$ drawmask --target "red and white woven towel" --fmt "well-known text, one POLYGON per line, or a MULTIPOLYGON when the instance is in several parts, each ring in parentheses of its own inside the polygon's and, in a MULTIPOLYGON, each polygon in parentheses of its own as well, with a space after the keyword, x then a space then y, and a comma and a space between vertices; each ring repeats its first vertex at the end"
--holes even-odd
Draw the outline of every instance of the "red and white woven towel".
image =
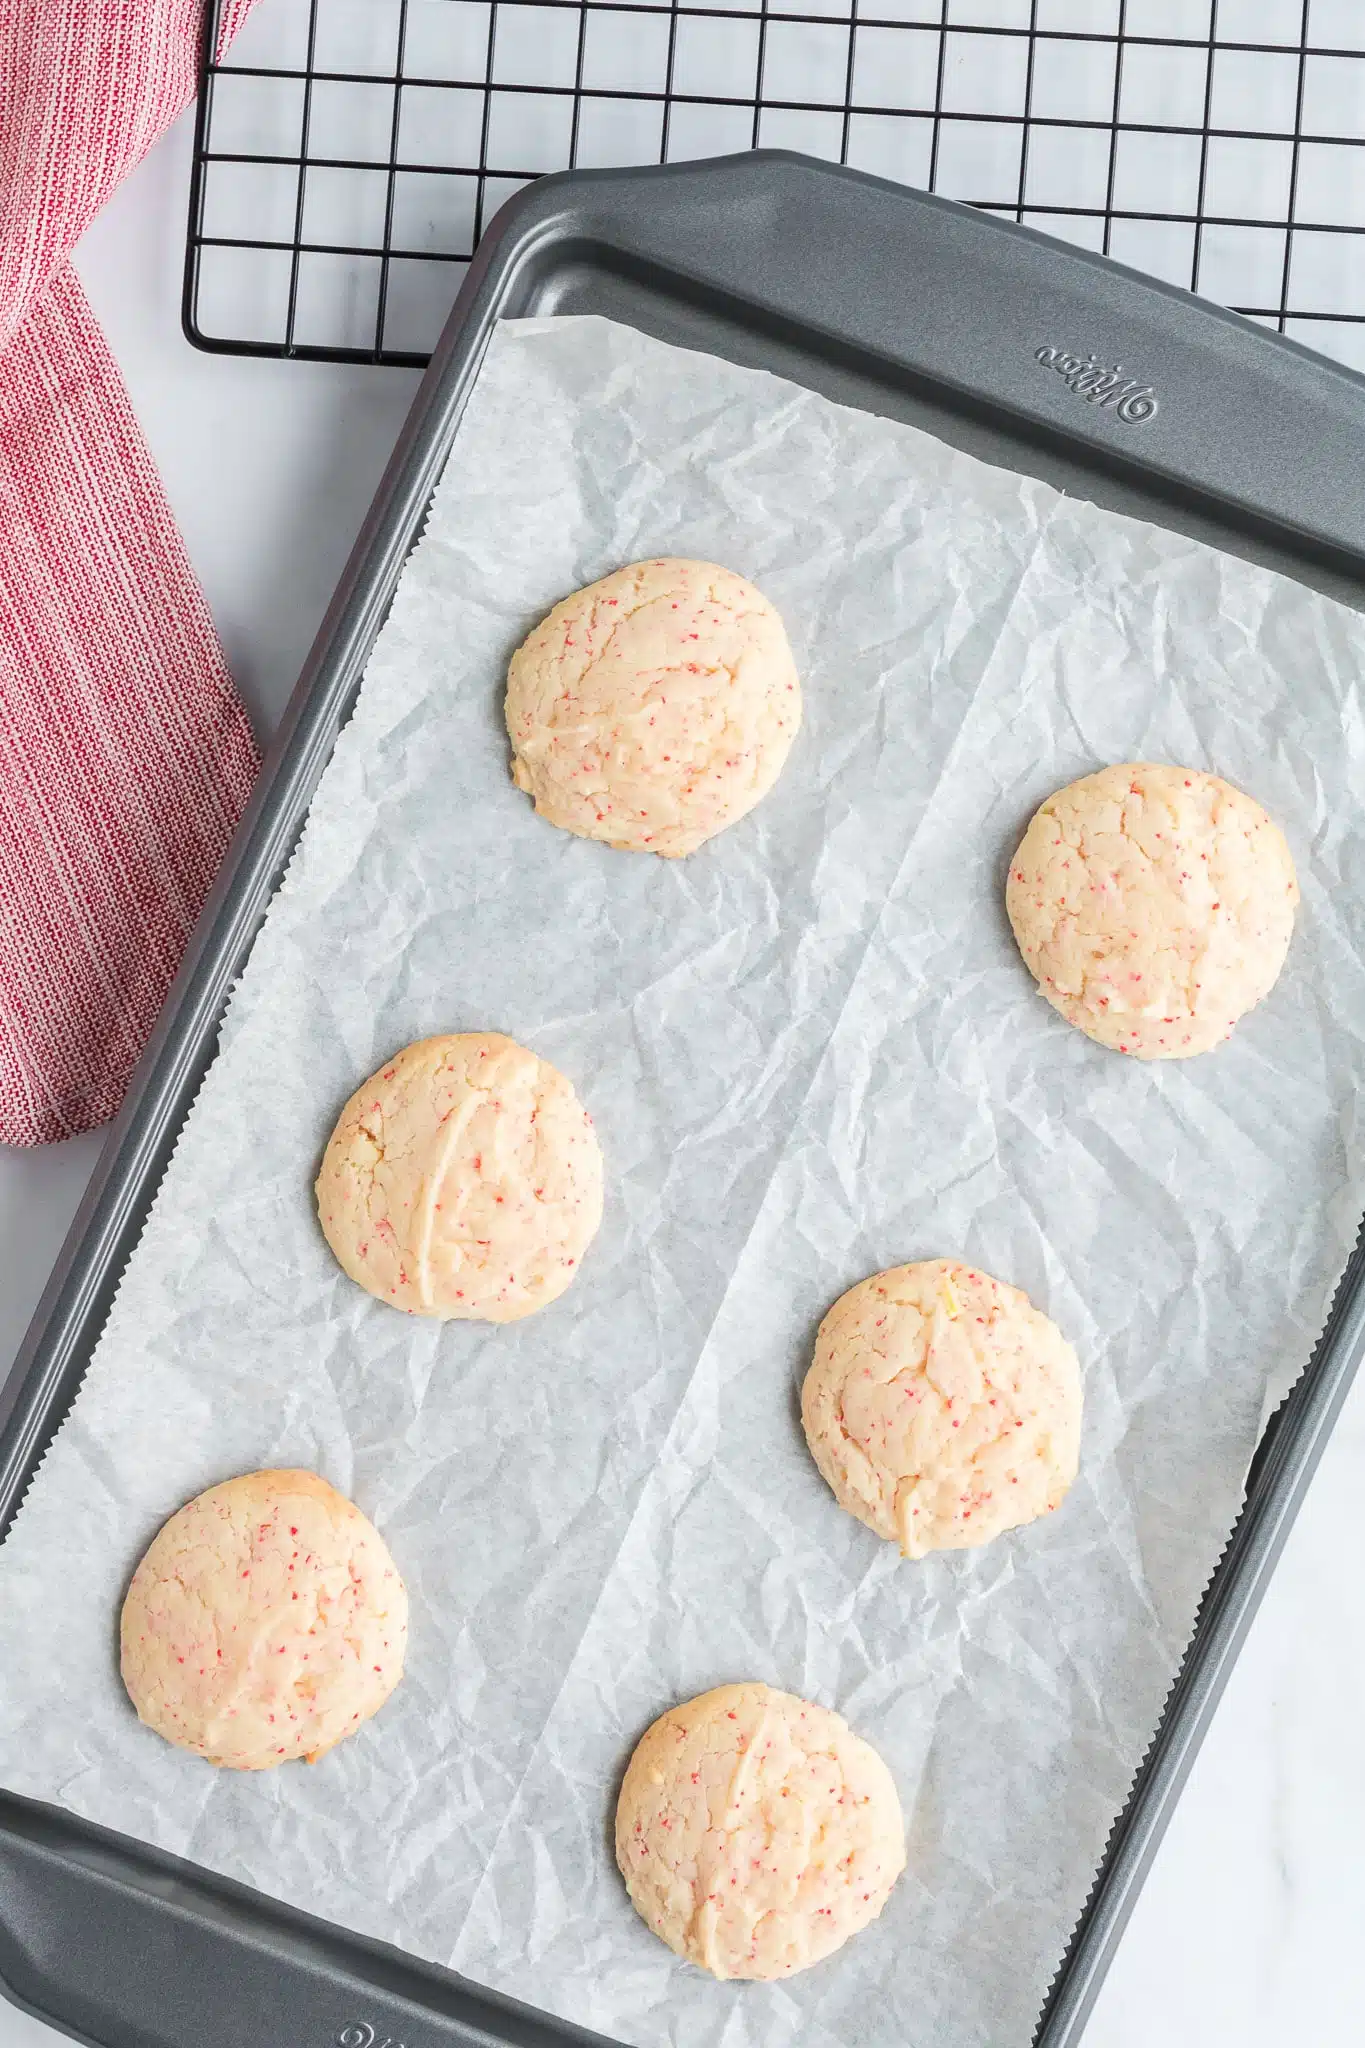
MULTIPOLYGON (((34 1145, 99 1125, 116 1110, 252 784, 258 755, 211 621, 115 364, 68 259, 71 249, 116 185, 193 95, 201 0, 0 0, 0 1143, 34 1145)), ((230 0, 225 28, 233 31, 251 0, 230 0)))

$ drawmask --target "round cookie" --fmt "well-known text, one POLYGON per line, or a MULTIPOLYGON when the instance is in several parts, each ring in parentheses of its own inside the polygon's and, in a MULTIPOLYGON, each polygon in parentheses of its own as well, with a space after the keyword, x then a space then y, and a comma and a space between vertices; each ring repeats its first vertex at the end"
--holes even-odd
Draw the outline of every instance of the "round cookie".
POLYGON ((415 1315, 508 1322, 541 1310, 566 1290, 602 1218, 603 1166, 592 1123, 567 1079, 554 1067, 501 1033, 468 1033, 433 1037, 409 1045, 360 1087, 343 1109, 324 1154, 315 1190, 323 1233, 346 1274, 380 1299, 415 1315))
POLYGON ((976 1547, 1059 1506, 1077 1472, 1082 1398, 1077 1356, 1051 1320, 1032 1307, 1026 1295, 973 1268, 939 1259, 874 1274, 845 1293, 824 1317, 802 1393, 802 1420, 813 1459, 842 1507, 915 1560, 937 1550, 976 1547))
POLYGON ((170 1742, 225 1768, 259 1771, 302 1756, 312 1763, 380 1709, 402 1676, 408 1613, 406 1590, 383 1540, 362 1512, 321 1478, 304 1470, 265 1470, 219 1484, 192 1500, 165 1523, 137 1567, 123 1605, 120 1630, 122 1679, 141 1720, 170 1742))
POLYGON ((625 1774, 616 1811, 616 1855, 632 1901, 645 1921, 676 1954, 721 1978, 784 1978, 825 1958, 879 1915, 905 1863, 904 1823, 894 1782, 884 1762, 837 1714, 758 1682, 722 1686, 665 1713, 642 1736, 625 1774))
POLYGON ((1046 801, 1033 818, 1011 864, 1006 893, 1008 915, 1021 951, 1043 994, 1064 1017, 1100 1044, 1143 1059, 1185 1058, 1226 1040, 1239 1019, 1271 990, 1285 959, 1300 893, 1284 835, 1255 801, 1220 778, 1191 769, 1138 763, 1110 767, 1071 784, 1046 801))
POLYGON ((776 782, 801 721, 801 692, 785 631, 775 608, 746 579, 717 565, 661 558, 627 566, 562 600, 519 646, 508 668, 505 715, 514 754, 513 779, 549 821, 580 836, 671 857, 684 856, 749 811, 776 782))

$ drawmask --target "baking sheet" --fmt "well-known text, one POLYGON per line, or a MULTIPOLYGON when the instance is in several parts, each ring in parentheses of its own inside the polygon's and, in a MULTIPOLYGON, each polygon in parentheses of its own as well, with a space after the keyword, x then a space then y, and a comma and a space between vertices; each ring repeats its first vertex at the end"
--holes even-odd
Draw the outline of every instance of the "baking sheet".
POLYGON ((503 325, 294 862, 232 1003, 221 1043, 78 1399, 0 1553, 0 1780, 628 2041, 780 2048, 791 2042, 1023 2045, 1180 1657, 1264 1418, 1306 1360, 1365 1203, 1359 1115, 1365 834, 1360 821, 1362 619, 1283 578, 977 462, 920 433, 594 318, 503 325), (806 684, 806 724, 778 787, 755 814, 683 864, 623 856, 545 827, 509 784, 499 685, 509 649, 559 595, 625 561, 665 550, 723 560, 755 578, 784 613, 806 684), (114 1626, 125 1580, 160 1520, 205 1484, 268 1463, 311 1464, 355 1497, 384 1530, 413 1595, 408 1677, 376 1723, 316 1767, 241 1778, 215 1773, 139 1728, 117 1684, 114 1626), (1099 762, 1141 756, 1208 766, 1251 789, 1287 829, 1305 901, 1282 983, 1223 1050, 1187 1065, 1144 1067, 1093 1048, 1034 995, 1002 917, 1004 866, 1034 805, 1099 762), (909 1868, 879 1924, 819 1969, 779 1987, 716 1985, 672 1960, 629 1909, 609 1854, 614 1785, 640 1729, 674 1698, 746 1675, 837 1705, 889 1760, 910 1821, 909 1868), (359 1294, 334 1268, 314 1224, 308 1188, 331 1121, 356 1079, 413 1036, 484 1025, 510 1030, 565 1068, 595 1116, 608 1166, 607 1220, 574 1288, 544 1315, 505 1330, 412 1323, 359 1294), (957 1253, 1026 1288, 1076 1343, 1087 1377, 1082 1475, 1061 1514, 986 1550, 908 1566, 837 1509, 803 1451, 795 1398, 819 1315, 846 1285, 883 1264, 957 1253))

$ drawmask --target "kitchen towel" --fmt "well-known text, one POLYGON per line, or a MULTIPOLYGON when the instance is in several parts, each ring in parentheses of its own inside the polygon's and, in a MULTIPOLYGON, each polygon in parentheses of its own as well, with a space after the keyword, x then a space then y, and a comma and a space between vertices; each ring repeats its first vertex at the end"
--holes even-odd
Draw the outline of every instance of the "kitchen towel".
MULTIPOLYGON (((39 1144, 99 1125, 115 1113, 246 799, 259 764, 250 727, 114 360, 83 295, 68 254, 112 191, 192 96, 203 14, 196 0, 11 0, 0 6, 0 1143, 39 1144)), ((226 0, 221 38, 234 33, 251 0, 226 0)))

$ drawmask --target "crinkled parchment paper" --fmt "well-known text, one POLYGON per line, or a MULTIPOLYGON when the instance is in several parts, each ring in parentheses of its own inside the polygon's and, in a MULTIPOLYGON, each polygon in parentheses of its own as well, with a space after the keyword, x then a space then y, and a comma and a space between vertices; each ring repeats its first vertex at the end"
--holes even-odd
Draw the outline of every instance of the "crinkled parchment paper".
POLYGON ((0 1557, 0 1780, 636 2044, 1022 2048, 1186 1642, 1264 1417, 1306 1360, 1365 1203, 1365 825, 1364 620, 1286 579, 966 457, 923 434, 596 319, 551 319, 500 330, 375 655, 83 1388, 0 1557), (752 816, 680 864, 613 852, 545 826, 511 785, 499 703, 507 654, 557 597, 654 551, 713 558, 753 576, 785 616, 806 684, 806 724, 776 790, 752 816), (139 1728, 116 1678, 115 1618, 128 1573, 162 1518, 211 1481, 281 1462, 317 1467, 375 1517, 409 1582, 413 1609, 408 1676, 378 1720, 316 1767, 221 1775, 139 1728), (749 1675, 838 1707, 891 1763, 909 1820, 909 1867, 881 1921, 830 1962, 780 1987, 719 1985, 674 1961, 628 1906, 608 1845, 617 1776, 643 1725, 678 1697, 749 1675), (1004 866, 1035 804, 1095 765, 1136 756, 1213 768, 1257 795, 1287 830, 1305 890, 1281 984, 1221 1051, 1186 1064, 1142 1065, 1093 1047, 1035 994, 1002 915, 1004 866), (573 1289, 545 1314, 505 1329, 411 1321, 372 1301, 337 1271, 316 1228, 309 1187, 332 1118, 360 1076, 419 1034, 490 1026, 513 1032, 570 1074, 597 1122, 608 1168, 607 1219, 573 1289), (1087 1380, 1082 1473, 1062 1513, 985 1551, 909 1565, 836 1508, 803 1449, 795 1400, 818 1318, 844 1287, 880 1266, 958 1254, 1025 1288, 1077 1345, 1087 1380))

